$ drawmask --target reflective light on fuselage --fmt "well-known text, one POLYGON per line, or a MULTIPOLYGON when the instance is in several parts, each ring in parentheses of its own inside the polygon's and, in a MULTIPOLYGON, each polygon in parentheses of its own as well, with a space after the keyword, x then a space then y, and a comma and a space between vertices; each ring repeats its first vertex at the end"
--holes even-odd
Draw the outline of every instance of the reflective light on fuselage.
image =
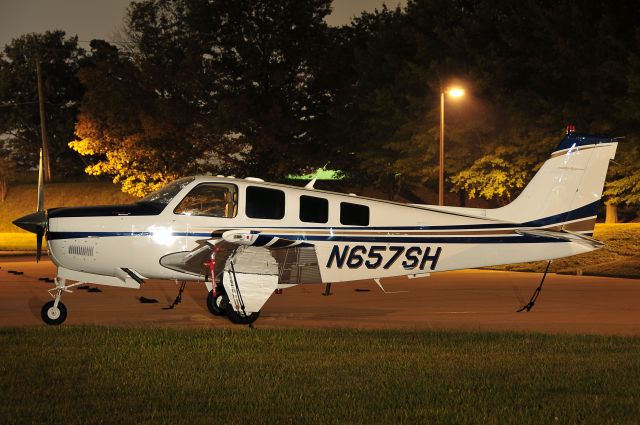
POLYGON ((151 226, 148 231, 151 232, 152 241, 153 240, 155 244, 167 246, 173 243, 175 238, 172 234, 173 232, 172 227, 156 226, 151 226))
POLYGON ((570 148, 569 148, 564 157, 564 164, 567 165, 575 151, 577 150, 576 147, 576 143, 574 142, 570 148))

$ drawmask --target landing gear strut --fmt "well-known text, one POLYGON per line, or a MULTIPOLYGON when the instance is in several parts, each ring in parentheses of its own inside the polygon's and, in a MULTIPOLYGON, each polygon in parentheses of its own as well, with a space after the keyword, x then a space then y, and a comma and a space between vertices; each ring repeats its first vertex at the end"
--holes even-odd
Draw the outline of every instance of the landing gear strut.
POLYGON ((246 324, 250 325, 258 319, 260 313, 259 311, 253 312, 247 312, 245 309, 245 305, 241 294, 239 285, 238 283, 233 260, 229 261, 230 267, 231 286, 235 292, 236 297, 240 308, 236 311, 232 303, 227 301, 226 310, 226 314, 230 321, 235 324, 246 324))
POLYGON ((44 304, 41 310, 41 317, 44 322, 49 325, 60 325, 67 319, 67 310, 65 305, 60 301, 63 292, 71 293, 70 288, 85 284, 85 282, 80 282, 70 285, 65 285, 66 279, 56 278, 55 281, 56 286, 47 292, 55 299, 44 304))
MULTIPOLYGON (((229 303, 229 299, 225 292, 223 285, 220 283, 222 278, 222 273, 216 274, 216 258, 217 254, 220 250, 215 244, 212 249, 210 260, 203 264, 209 268, 209 274, 211 277, 212 288, 209 292, 206 300, 208 310, 214 315, 218 316, 222 316, 226 315, 226 308, 229 303)), ((205 275, 205 283, 207 278, 205 275)))

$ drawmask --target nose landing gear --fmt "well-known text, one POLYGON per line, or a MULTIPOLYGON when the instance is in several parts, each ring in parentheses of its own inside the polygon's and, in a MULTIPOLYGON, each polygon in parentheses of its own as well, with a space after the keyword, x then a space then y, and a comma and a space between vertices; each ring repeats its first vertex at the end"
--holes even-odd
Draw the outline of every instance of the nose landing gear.
POLYGON ((55 281, 56 286, 47 292, 55 299, 44 304, 41 310, 41 317, 44 322, 49 325, 60 325, 67 319, 67 310, 65 305, 60 301, 63 292, 73 293, 69 289, 73 287, 86 284, 84 282, 80 282, 70 285, 65 285, 66 279, 56 278, 55 281))

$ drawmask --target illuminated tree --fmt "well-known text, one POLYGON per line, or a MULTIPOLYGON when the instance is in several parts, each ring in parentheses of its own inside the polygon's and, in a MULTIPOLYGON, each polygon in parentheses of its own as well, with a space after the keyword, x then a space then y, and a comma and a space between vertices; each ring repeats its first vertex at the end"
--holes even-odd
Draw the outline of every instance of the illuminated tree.
POLYGON ((488 154, 478 159, 469 167, 451 177, 454 191, 464 190, 469 199, 482 198, 489 200, 496 200, 503 205, 509 203, 515 195, 524 187, 528 180, 528 169, 510 159, 516 152, 500 147, 494 154, 488 154))

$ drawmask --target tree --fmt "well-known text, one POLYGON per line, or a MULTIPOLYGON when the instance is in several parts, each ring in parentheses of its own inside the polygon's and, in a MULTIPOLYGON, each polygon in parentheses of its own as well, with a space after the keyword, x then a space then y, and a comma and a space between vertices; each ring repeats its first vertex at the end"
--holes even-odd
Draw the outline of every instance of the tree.
POLYGON ((138 196, 143 196, 190 170, 186 164, 193 158, 197 158, 197 152, 188 144, 177 145, 178 135, 186 133, 190 120, 186 117, 192 109, 183 104, 181 108, 169 108, 153 87, 148 85, 145 76, 133 62, 114 46, 103 41, 93 40, 91 44, 91 54, 84 62, 78 76, 86 88, 79 117, 75 127, 75 134, 79 139, 69 143, 70 147, 82 155, 89 156, 92 163, 86 167, 85 172, 92 175, 112 175, 115 183, 120 183, 123 191, 138 196))
POLYGON ((318 77, 323 54, 327 49, 327 27, 323 20, 329 12, 329 0, 230 1, 174 0, 168 1, 149 0, 131 4, 127 24, 127 46, 123 49, 96 43, 92 45, 91 59, 79 75, 87 90, 75 134, 82 139, 71 143, 73 149, 86 154, 97 155, 98 160, 86 169, 88 173, 113 175, 130 193, 141 194, 178 175, 205 172, 262 176, 278 180, 291 172, 323 165, 331 153, 332 145, 322 131, 324 111, 331 98, 329 81, 318 77))
POLYGON ((609 172, 609 178, 606 184, 604 194, 606 198, 607 212, 606 222, 617 223, 617 205, 637 206, 640 205, 640 174, 639 170, 640 156, 640 147, 632 141, 626 141, 624 140, 620 142, 620 160, 613 163, 609 172), (624 144, 629 143, 628 148, 624 144))
POLYGON ((4 202, 7 197, 9 189, 9 181, 13 176, 15 172, 15 166, 14 162, 4 157, 0 159, 0 202, 4 202))
POLYGON ((5 134, 4 146, 12 160, 22 169, 28 169, 37 164, 39 148, 41 144, 35 62, 37 58, 41 62, 45 96, 45 105, 51 165, 54 176, 66 176, 77 175, 82 169, 80 160, 65 144, 72 137, 75 117, 82 92, 82 88, 75 75, 84 52, 77 44, 77 37, 66 38, 64 31, 48 31, 42 34, 28 34, 17 38, 4 47, 3 53, 0 57, 0 105, 2 112, 0 116, 0 134, 5 134))
POLYGON ((469 199, 482 198, 489 200, 497 200, 500 205, 505 205, 511 201, 514 194, 519 192, 524 187, 528 180, 529 171, 521 162, 513 158, 518 154, 514 149, 498 148, 494 154, 488 154, 478 159, 469 167, 450 178, 455 192, 464 190, 469 199))

